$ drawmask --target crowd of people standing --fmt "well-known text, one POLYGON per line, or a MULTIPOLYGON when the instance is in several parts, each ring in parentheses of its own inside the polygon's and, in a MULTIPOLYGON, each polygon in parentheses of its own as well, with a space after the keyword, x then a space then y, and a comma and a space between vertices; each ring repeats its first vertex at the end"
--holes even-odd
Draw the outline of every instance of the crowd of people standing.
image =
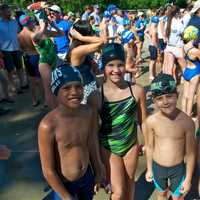
MULTIPOLYGON (((153 182, 157 191, 157 200, 168 199, 169 195, 174 200, 182 200, 193 186, 200 193, 200 178, 197 186, 192 184, 192 178, 196 162, 200 174, 200 142, 199 138, 200 108, 200 0, 193 4, 181 9, 176 5, 168 4, 164 7, 147 12, 139 11, 124 11, 113 4, 108 5, 105 11, 101 12, 99 5, 85 6, 84 12, 80 17, 71 12, 64 14, 58 5, 50 5, 45 1, 39 1, 30 5, 24 11, 17 11, 14 18, 10 7, 6 4, 0 5, 0 70, 1 102, 14 103, 14 96, 19 95, 30 87, 33 108, 39 106, 42 96, 44 107, 48 107, 48 112, 39 124, 38 133, 38 141, 42 170, 45 178, 52 189, 54 200, 92 200, 99 187, 103 187, 110 195, 111 200, 133 200, 135 192, 135 176, 139 155, 145 153, 147 163, 146 182, 153 182), (156 108, 153 113, 148 113, 146 105, 146 93, 143 87, 139 85, 137 79, 141 74, 140 67, 144 62, 142 51, 145 39, 149 44, 149 78, 151 97, 156 108), (183 94, 181 98, 181 109, 177 108, 179 83, 183 86, 183 94), (144 148, 140 146, 138 140, 138 128, 142 132, 144 140, 144 148), (195 115, 194 108, 198 111, 195 115)), ((2 146, 2 158, 10 156, 10 151, 2 146)), ((7 110, 0 106, 0 115, 6 114, 7 110)))

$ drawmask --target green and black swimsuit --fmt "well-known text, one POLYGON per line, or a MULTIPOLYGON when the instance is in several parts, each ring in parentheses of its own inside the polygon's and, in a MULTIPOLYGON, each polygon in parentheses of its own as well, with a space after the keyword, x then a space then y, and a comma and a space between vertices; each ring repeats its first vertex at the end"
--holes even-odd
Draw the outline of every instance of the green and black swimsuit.
POLYGON ((103 85, 101 90, 102 94, 102 107, 100 115, 102 123, 101 125, 99 138, 100 136, 100 144, 113 153, 119 156, 124 156, 137 141, 137 125, 136 120, 137 102, 133 94, 130 84, 128 82, 128 86, 130 90, 131 96, 119 101, 109 102, 104 101, 104 96, 103 85))

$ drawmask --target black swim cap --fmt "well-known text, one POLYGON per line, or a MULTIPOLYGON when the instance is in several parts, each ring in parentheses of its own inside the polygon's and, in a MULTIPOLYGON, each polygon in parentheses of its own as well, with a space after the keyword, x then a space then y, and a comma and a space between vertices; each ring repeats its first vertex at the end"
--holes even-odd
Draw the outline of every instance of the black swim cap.
POLYGON ((103 49, 102 56, 102 61, 103 69, 107 63, 111 61, 116 59, 125 62, 125 54, 124 49, 122 45, 118 43, 109 43, 105 45, 103 49))
POLYGON ((174 79, 171 75, 161 73, 157 75, 151 83, 151 90, 152 96, 155 96, 153 97, 164 95, 162 94, 176 93, 176 83, 174 79))

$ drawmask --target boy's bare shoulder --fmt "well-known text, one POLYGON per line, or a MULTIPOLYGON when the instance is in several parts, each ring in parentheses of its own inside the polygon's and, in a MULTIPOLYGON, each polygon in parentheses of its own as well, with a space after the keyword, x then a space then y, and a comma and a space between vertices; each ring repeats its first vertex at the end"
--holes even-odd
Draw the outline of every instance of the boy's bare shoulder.
POLYGON ((39 128, 46 129, 52 129, 55 125, 56 123, 55 122, 57 118, 58 114, 58 113, 57 109, 55 109, 51 111, 44 116, 41 121, 39 125, 39 128))
POLYGON ((195 124, 191 117, 187 115, 187 114, 180 110, 179 109, 180 114, 179 112, 179 118, 181 121, 183 125, 186 129, 190 129, 196 126, 195 125, 195 124))
POLYGON ((159 119, 159 112, 155 112, 157 113, 154 113, 148 116, 146 120, 146 123, 150 125, 152 125, 156 123, 158 123, 159 119))

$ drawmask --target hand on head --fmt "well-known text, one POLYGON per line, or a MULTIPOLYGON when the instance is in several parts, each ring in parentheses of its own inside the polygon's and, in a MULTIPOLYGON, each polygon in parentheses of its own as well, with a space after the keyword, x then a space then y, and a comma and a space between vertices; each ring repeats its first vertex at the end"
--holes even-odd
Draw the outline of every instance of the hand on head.
POLYGON ((82 35, 77 31, 75 29, 71 28, 70 31, 70 36, 75 39, 78 39, 79 40, 82 35))

